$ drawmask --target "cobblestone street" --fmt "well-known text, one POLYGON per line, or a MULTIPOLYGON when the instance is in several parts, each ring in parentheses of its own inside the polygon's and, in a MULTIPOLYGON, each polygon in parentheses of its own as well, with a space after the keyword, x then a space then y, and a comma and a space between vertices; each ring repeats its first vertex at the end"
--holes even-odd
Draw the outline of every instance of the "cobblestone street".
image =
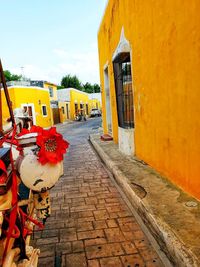
POLYGON ((33 243, 36 247, 40 248, 41 252, 39 266, 58 266, 79 267, 85 266, 94 267, 124 266, 129 267, 143 267, 164 266, 159 259, 156 253, 150 244, 115 186, 87 140, 89 131, 95 126, 94 123, 100 123, 100 119, 94 119, 87 122, 58 127, 58 129, 70 143, 70 148, 65 158, 64 167, 64 175, 51 191, 52 211, 52 215, 47 221, 45 230, 35 232, 33 243))

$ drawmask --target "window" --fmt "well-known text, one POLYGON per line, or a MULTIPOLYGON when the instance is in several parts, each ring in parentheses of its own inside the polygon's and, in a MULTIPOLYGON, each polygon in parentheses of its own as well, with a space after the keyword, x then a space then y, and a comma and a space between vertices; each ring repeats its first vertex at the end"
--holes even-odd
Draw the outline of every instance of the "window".
POLYGON ((132 83, 131 66, 130 57, 130 53, 121 53, 115 60, 113 63, 114 71, 115 82, 116 96, 117 105, 118 113, 118 121, 119 127, 126 128, 133 128, 134 126, 134 113, 133 100, 132 83))
POLYGON ((61 107, 62 109, 62 113, 65 114, 65 111, 63 106, 61 107))
POLYGON ((78 114, 78 105, 79 104, 75 103, 75 114, 78 114))
POLYGON ((42 114, 43 116, 47 116, 47 109, 46 105, 42 105, 42 114))
POLYGON ((48 89, 49 87, 49 91, 50 97, 53 97, 53 87, 50 87, 49 85, 48 89))
POLYGON ((90 114, 89 113, 88 104, 86 104, 86 115, 90 114))

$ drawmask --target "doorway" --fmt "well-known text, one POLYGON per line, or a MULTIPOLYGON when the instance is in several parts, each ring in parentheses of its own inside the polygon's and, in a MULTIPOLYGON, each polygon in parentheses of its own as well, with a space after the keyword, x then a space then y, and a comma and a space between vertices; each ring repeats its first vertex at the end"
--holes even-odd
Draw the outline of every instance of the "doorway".
POLYGON ((35 112, 34 104, 29 104, 29 103, 27 104, 22 104, 21 106, 26 115, 30 118, 29 125, 29 129, 32 125, 36 125, 36 121, 35 112))
POLYGON ((112 121, 111 112, 110 97, 110 93, 109 80, 108 69, 108 65, 104 70, 104 83, 106 102, 106 115, 107 129, 109 134, 112 135, 112 121))
POLYGON ((66 116, 68 120, 69 118, 69 107, 67 103, 66 105, 66 116))

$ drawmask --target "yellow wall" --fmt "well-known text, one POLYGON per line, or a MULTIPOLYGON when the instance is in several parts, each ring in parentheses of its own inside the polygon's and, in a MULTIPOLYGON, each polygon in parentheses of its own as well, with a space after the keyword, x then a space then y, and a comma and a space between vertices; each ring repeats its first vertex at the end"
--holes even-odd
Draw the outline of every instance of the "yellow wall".
POLYGON ((97 108, 101 110, 101 105, 99 100, 97 99, 90 99, 89 102, 89 114, 92 108, 97 108))
POLYGON ((17 108, 21 108, 23 104, 27 105, 28 104, 33 104, 34 106, 36 123, 35 124, 42 127, 50 127, 52 124, 51 120, 50 105, 50 101, 49 94, 48 90, 44 89, 45 88, 31 87, 11 87, 10 86, 9 91, 10 98, 13 104, 13 109, 17 108), (46 105, 47 109, 47 116, 43 116, 42 113, 42 105, 46 105))
POLYGON ((54 84, 48 82, 44 82, 44 88, 48 88, 46 89, 52 88, 53 90, 53 96, 51 97, 50 95, 50 100, 57 100, 57 86, 54 84))
POLYGON ((200 29, 199 16, 200 0, 187 1, 175 0, 162 1, 147 0, 143 1, 137 0, 110 0, 101 24, 98 36, 99 48, 100 70, 101 85, 103 89, 102 99, 103 111, 103 126, 106 133, 105 100, 103 70, 104 65, 108 63, 111 94, 111 101, 114 141, 118 140, 118 129, 112 60, 113 54, 118 44, 122 27, 123 25, 126 39, 130 42, 132 50, 132 70, 134 93, 135 115, 135 143, 136 155, 167 176, 175 183, 186 191, 200 199, 200 123, 199 117, 200 113, 200 77, 199 73, 200 67, 200 29))
POLYGON ((69 111, 70 106, 69 102, 59 102, 60 117, 60 122, 62 123, 68 120, 70 118, 67 118, 67 110, 66 105, 68 105, 69 115, 70 117, 70 109, 69 111), (63 110, 64 108, 64 112, 63 114, 63 110))
MULTIPOLYGON (((7 130, 11 125, 12 124, 7 122, 9 121, 7 121, 10 117, 9 109, 8 108, 6 99, 4 90, 2 89, 0 90, 1 94, 2 111, 2 116, 3 130, 7 130)), ((16 106, 15 105, 14 90, 12 87, 9 91, 10 100, 12 101, 12 107, 16 106)))

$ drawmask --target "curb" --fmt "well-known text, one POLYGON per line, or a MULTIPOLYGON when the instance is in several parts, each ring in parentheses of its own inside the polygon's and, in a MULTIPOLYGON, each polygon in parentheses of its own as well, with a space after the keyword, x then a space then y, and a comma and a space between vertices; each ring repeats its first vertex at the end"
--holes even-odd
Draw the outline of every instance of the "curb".
POLYGON ((152 215, 151 209, 148 203, 144 200, 138 197, 134 191, 131 187, 128 180, 121 170, 118 167, 109 157, 92 137, 90 135, 89 139, 92 145, 97 153, 113 175, 115 180, 122 190, 126 195, 129 200, 134 207, 137 213, 143 222, 157 242, 162 250, 170 261, 173 266, 182 267, 196 267, 200 266, 200 264, 194 255, 189 248, 185 246, 181 240, 174 234, 172 229, 168 225, 153 214, 152 215))

